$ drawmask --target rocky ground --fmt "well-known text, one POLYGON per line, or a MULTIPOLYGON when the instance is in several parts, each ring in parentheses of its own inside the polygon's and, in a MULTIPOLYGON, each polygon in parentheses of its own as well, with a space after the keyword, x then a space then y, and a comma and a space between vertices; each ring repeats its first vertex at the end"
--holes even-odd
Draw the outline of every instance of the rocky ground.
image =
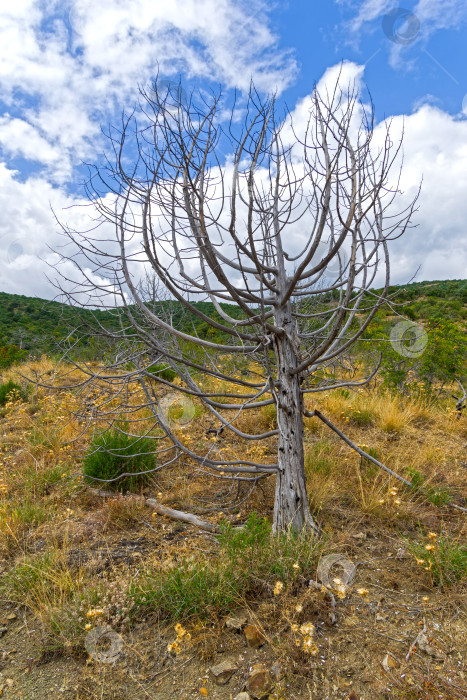
MULTIPOLYGON (((40 622, 26 609, 4 603, 1 611, 0 644, 0 687, 4 698, 135 698, 188 698, 207 697, 220 700, 256 698, 310 699, 449 698, 464 698, 467 681, 465 663, 467 647, 465 597, 454 590, 447 596, 422 579, 412 557, 396 538, 377 531, 363 520, 341 540, 340 549, 346 559, 356 565, 354 580, 333 598, 299 575, 294 588, 276 594, 265 586, 260 596, 210 624, 186 623, 177 629, 148 616, 119 633, 104 625, 111 632, 86 643, 87 653, 57 652, 45 644, 40 622), (311 654, 303 650, 308 638, 313 647, 311 654), (178 641, 176 652, 168 650, 178 641)), ((137 531, 104 544, 97 536, 86 552, 87 565, 98 569, 123 564, 136 568, 142 559, 153 556, 165 542, 164 556, 179 557, 181 548, 210 546, 211 538, 181 524, 160 524, 145 532, 137 531)), ((333 571, 345 580, 345 572, 335 563, 333 571)), ((77 548, 69 552, 77 558, 77 548)))

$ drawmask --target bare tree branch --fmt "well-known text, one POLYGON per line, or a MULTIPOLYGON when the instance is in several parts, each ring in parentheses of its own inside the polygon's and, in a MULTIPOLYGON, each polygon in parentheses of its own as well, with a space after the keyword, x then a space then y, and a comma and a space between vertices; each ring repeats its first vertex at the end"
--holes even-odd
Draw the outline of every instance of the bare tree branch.
POLYGON ((172 460, 182 456, 203 472, 209 469, 215 478, 251 481, 275 475, 274 529, 316 527, 309 509, 305 480, 303 441, 304 395, 318 391, 367 383, 378 367, 365 380, 343 365, 345 354, 362 336, 388 295, 390 276, 388 243, 408 229, 416 200, 398 211, 400 142, 393 144, 389 126, 376 144, 373 116, 359 103, 353 86, 342 86, 341 75, 333 89, 322 95, 315 89, 309 99, 309 113, 305 125, 279 111, 275 97, 262 98, 252 85, 240 124, 233 113, 226 127, 223 95, 191 95, 185 104, 167 100, 156 80, 151 89, 141 91, 141 105, 109 130, 110 154, 102 167, 91 167, 87 191, 95 216, 89 229, 81 233, 63 225, 67 246, 61 255, 68 268, 57 285, 70 304, 113 310, 117 324, 111 329, 98 320, 95 331, 113 343, 115 354, 98 369, 84 365, 85 379, 75 387, 84 396, 97 388, 109 395, 80 416, 86 427, 97 422, 114 426, 122 414, 136 415, 141 411, 174 450, 172 460), (204 452, 195 449, 166 415, 167 390, 200 407, 214 441, 204 452), (263 440, 278 459, 268 464, 244 450, 240 456, 221 458, 215 450, 234 436, 253 446, 263 440), (278 426, 254 431, 244 418, 274 403, 278 426), (342 375, 328 379, 322 369, 339 365, 342 375), (380 294, 371 291, 378 273, 385 279, 380 294), (159 362, 175 374, 177 380, 156 369, 159 362), (71 280, 71 261, 77 277, 71 280))

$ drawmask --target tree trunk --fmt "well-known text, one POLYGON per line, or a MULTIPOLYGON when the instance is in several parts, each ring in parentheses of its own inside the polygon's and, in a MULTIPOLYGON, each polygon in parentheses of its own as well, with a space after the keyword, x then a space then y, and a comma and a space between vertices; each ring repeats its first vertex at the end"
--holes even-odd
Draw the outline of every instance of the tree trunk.
POLYGON ((278 470, 276 481, 273 527, 275 531, 283 531, 289 528, 300 531, 305 527, 309 529, 317 529, 309 508, 306 487, 303 439, 304 434, 303 413, 303 401, 300 389, 300 378, 298 374, 291 374, 290 370, 297 366, 297 356, 294 346, 294 338, 290 333, 293 326, 289 307, 281 316, 277 315, 275 320, 286 332, 284 336, 276 339, 277 375, 279 384, 277 390, 278 403, 277 414, 279 432, 278 455, 278 470))

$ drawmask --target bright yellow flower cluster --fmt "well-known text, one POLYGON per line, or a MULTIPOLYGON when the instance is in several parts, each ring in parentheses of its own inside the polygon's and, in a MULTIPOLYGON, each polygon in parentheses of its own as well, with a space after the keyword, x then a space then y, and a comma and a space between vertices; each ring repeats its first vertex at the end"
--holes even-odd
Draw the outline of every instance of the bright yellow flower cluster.
POLYGON ((430 554, 436 550, 436 542, 438 535, 434 532, 428 532, 428 539, 431 541, 423 547, 428 553, 427 559, 415 557, 417 565, 419 566, 423 566, 425 570, 429 572, 432 568, 433 562, 430 557, 430 554))
POLYGON ((93 608, 95 609, 91 609, 86 613, 86 617, 88 618, 92 618, 103 615, 104 613, 104 611, 100 608, 93 608))
POLYGON ((181 644, 183 641, 188 642, 191 638, 191 634, 184 629, 180 623, 177 623, 174 628, 177 635, 177 639, 173 642, 167 645, 167 651, 172 654, 178 655, 181 651, 181 644))
POLYGON ((284 586, 283 582, 279 581, 278 580, 275 584, 273 591, 273 592, 275 596, 280 595, 284 587, 284 586))
POLYGON ((296 646, 301 648, 304 652, 313 656, 317 655, 318 651, 318 648, 314 641, 315 628, 312 622, 306 622, 300 626, 297 624, 292 624, 291 628, 295 635, 301 634, 301 638, 296 635, 295 642, 296 646))

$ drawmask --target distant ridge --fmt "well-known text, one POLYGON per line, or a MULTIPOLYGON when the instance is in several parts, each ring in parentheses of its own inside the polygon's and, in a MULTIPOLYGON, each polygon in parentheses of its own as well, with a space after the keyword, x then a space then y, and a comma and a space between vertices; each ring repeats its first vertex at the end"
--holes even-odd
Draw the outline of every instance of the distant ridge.
MULTIPOLYGON (((14 344, 23 349, 37 353, 48 353, 56 350, 58 342, 68 335, 71 329, 82 322, 97 320, 106 327, 117 331, 119 327, 117 313, 110 311, 79 309, 59 302, 0 292, 0 345, 14 344)), ((391 286, 390 293, 398 293, 395 300, 400 313, 414 320, 447 319, 467 324, 467 280, 441 280, 418 282, 402 285, 391 286)), ((216 331, 196 317, 190 316, 179 302, 158 302, 160 309, 167 312, 169 306, 177 327, 190 331, 195 327, 198 334, 216 340, 216 331)), ((221 321, 211 302, 197 302, 196 306, 202 310, 204 314, 221 321)), ((242 314, 238 307, 227 304, 222 304, 232 317, 240 318, 242 314)))

